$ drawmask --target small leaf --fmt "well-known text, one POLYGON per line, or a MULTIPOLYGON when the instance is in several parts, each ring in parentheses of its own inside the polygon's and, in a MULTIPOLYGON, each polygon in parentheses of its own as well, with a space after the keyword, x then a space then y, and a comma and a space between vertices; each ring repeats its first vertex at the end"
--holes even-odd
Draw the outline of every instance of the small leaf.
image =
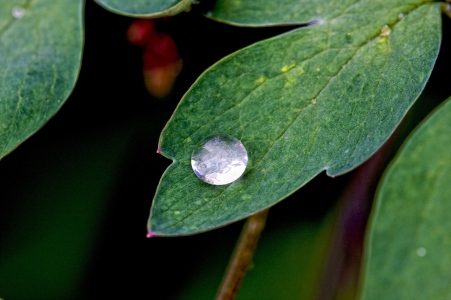
POLYGON ((46 123, 61 107, 73 88, 77 77, 80 66, 83 39, 82 16, 82 9, 83 1, 70 0, 52 1, 47 0, 25 1, 2 0, 0 15, 0 68, 2 72, 0 79, 0 159, 11 151, 46 123))
POLYGON ((205 72, 188 91, 162 133, 160 140, 161 153, 175 161, 164 173, 155 197, 148 225, 154 235, 176 235, 200 232, 230 223, 273 205, 299 188, 325 169, 329 175, 338 175, 355 168, 377 150, 393 131, 422 90, 430 74, 437 56, 441 38, 440 5, 436 3, 426 4, 419 0, 388 2, 366 0, 351 5, 340 15, 324 21, 321 25, 298 29, 283 35, 252 45, 225 58, 205 72), (242 178, 227 186, 211 186, 199 180, 191 170, 190 159, 195 145, 211 134, 227 134, 237 137, 247 148, 249 159, 247 170, 242 178))
POLYGON ((449 149, 451 142, 451 97, 416 129, 399 152, 386 173, 378 190, 375 209, 369 229, 362 294, 364 299, 451 299, 451 237, 451 219, 449 215, 451 208, 451 153, 449 149))
POLYGON ((135 0, 131 1, 117 0, 95 0, 99 5, 112 12, 124 15, 138 17, 156 17, 173 16, 184 11, 189 11, 194 0, 135 0))

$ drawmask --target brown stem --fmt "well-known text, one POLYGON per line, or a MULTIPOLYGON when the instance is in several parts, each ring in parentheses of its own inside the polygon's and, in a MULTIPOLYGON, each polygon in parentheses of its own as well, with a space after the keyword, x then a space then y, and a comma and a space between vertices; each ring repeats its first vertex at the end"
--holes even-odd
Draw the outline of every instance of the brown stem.
POLYGON ((230 300, 235 299, 236 295, 251 261, 258 241, 265 224, 268 212, 268 209, 267 209, 248 218, 248 219, 244 226, 235 249, 220 287, 216 296, 216 300, 230 300))

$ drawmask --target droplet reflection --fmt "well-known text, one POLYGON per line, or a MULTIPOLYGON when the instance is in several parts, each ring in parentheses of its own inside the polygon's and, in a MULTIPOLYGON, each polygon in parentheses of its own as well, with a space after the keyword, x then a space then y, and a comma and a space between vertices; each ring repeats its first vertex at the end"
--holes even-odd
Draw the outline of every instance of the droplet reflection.
POLYGON ((248 157, 247 152, 244 146, 239 140, 232 136, 228 135, 216 135, 208 138, 198 144, 192 154, 191 163, 194 173, 202 180, 207 183, 214 185, 223 185, 231 183, 237 180, 245 171, 248 161, 248 157))

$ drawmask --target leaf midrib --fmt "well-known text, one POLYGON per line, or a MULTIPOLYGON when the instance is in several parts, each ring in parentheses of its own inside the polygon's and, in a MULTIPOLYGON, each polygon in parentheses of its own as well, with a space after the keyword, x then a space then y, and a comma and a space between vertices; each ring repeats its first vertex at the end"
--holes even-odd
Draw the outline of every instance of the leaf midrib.
MULTIPOLYGON (((356 46, 339 48, 327 48, 320 51, 302 61, 304 63, 321 54, 333 49, 342 50, 344 49, 355 50, 354 53, 350 54, 350 57, 334 75, 330 76, 327 82, 319 91, 316 96, 309 100, 317 99, 322 92, 327 88, 332 80, 339 76, 342 71, 354 58, 356 54, 363 47, 370 42, 374 42, 374 40, 380 36, 380 31, 376 35, 356 46)), ((231 107, 227 109, 219 115, 215 116, 213 122, 219 119, 226 113, 234 109, 236 109, 244 102, 259 88, 274 79, 286 74, 286 72, 281 72, 273 76, 266 78, 266 80, 255 87, 240 101, 233 103, 231 107)), ((299 118, 303 111, 312 104, 310 103, 300 109, 298 116, 294 117, 292 121, 281 134, 269 147, 265 155, 263 155, 259 162, 268 154, 273 147, 284 135, 299 118)), ((163 134, 166 129, 165 127, 160 137, 159 146, 162 155, 174 161, 178 161, 182 162, 189 159, 185 157, 178 160, 173 156, 167 154, 163 149, 172 146, 184 144, 184 140, 178 143, 171 143, 170 146, 160 147, 163 143, 163 134)), ((350 10, 355 5, 362 1, 359 0, 350 6, 339 15, 331 19, 320 25, 316 25, 314 26, 330 25, 330 22, 339 17, 346 15, 346 11, 350 10)), ((412 8, 408 13, 404 14, 404 18, 426 3, 431 3, 427 0, 412 8)), ((198 132, 207 126, 209 126, 209 122, 198 127, 194 132, 190 134, 189 138, 193 137, 198 132)), ((393 31, 398 23, 403 20, 399 19, 388 26, 393 31)), ((214 66, 229 58, 229 55, 216 63, 214 66)), ((300 29, 296 29, 293 31, 303 30, 306 28, 301 28, 300 29)), ((300 67, 297 63, 294 69, 300 67)), ((253 168, 259 164, 255 163, 252 168, 253 168)), ((284 35, 289 34, 294 31, 283 34, 284 35)), ((387 38, 387 42, 389 42, 389 35, 387 38)), ((325 166, 322 170, 326 170, 325 166)), ((279 38, 281 35, 275 38, 279 38)), ((402 5, 403 7, 407 5, 402 5)), ((248 46, 252 47, 253 45, 248 46)))
MULTIPOLYGON (((331 76, 327 82, 319 91, 316 96, 311 99, 318 99, 322 93, 329 85, 333 79, 340 75, 343 70, 354 58, 358 51, 362 49, 368 42, 363 42, 359 45, 355 47, 357 49, 351 55, 348 61, 342 65, 335 75, 331 76)), ((315 105, 310 103, 308 105, 302 108, 299 113, 281 134, 268 148, 268 151, 263 155, 259 161, 252 166, 252 169, 259 165, 268 154, 274 146, 285 134, 291 127, 299 118, 304 110, 311 105, 315 105)), ((427 1, 415 7, 407 13, 407 17, 409 15, 429 1, 427 1)), ((398 23, 403 20, 398 20, 393 23, 389 25, 387 24, 389 28, 393 31, 398 23)), ((369 41, 374 42, 381 34, 378 34, 369 39, 369 41)), ((318 130, 315 130, 315 139, 313 143, 311 149, 313 146, 316 143, 318 130)), ((390 42, 390 36, 387 36, 386 38, 388 45, 390 42)), ((359 128, 360 126, 364 126, 364 121, 359 125, 354 128, 359 128)), ((328 166, 324 166, 321 170, 328 170, 328 166)), ((372 104, 374 101, 374 93, 372 96, 372 104)), ((369 110, 365 119, 366 120, 370 111, 369 110)), ((382 79, 380 78, 378 85, 378 87, 382 79)), ((337 150, 341 143, 338 143, 337 150)), ((354 5, 361 1, 361 0, 353 4, 354 5)), ((386 61, 384 67, 386 67, 386 61)), ((307 160, 304 166, 307 164, 307 160)), ((330 175, 335 175, 333 174, 327 174, 330 175)), ((377 87, 374 89, 377 90, 377 87)), ((328 23, 331 21, 327 21, 328 23)), ((325 51, 319 52, 321 53, 325 51)), ((318 129, 318 127, 315 128, 318 129)))

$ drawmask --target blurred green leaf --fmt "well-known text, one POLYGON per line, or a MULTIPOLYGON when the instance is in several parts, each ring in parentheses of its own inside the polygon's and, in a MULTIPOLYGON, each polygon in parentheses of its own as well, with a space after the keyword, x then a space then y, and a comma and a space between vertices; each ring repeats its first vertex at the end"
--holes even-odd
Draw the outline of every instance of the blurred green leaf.
POLYGON ((440 4, 421 1, 376 1, 364 0, 350 6, 341 15, 324 20, 322 25, 299 29, 253 45, 228 56, 206 71, 188 91, 162 133, 160 140, 161 153, 174 161, 163 175, 154 200, 148 224, 149 230, 155 235, 176 235, 197 233, 230 223, 273 205, 295 191, 325 169, 329 175, 337 175, 348 171, 360 164, 376 151, 393 131, 422 90, 430 74, 437 56, 441 38, 440 4), (230 134, 240 139, 248 150, 249 162, 246 172, 242 178, 227 186, 211 186, 199 180, 191 169, 190 160, 195 145, 211 134, 230 134))
POLYGON ((451 144, 451 97, 421 124, 408 139, 386 173, 379 188, 375 209, 369 229, 362 294, 364 299, 451 299, 451 236, 451 219, 448 214, 451 209, 451 153, 449 148, 451 144))
POLYGON ((129 16, 140 17, 158 17, 171 16, 175 15, 184 11, 189 11, 194 0, 135 0, 131 1, 117 0, 95 0, 97 3, 106 9, 116 13, 129 16))
POLYGON ((41 0, 0 0, 0 68, 2 72, 0 80, 0 159, 11 151, 41 127, 57 112, 73 89, 80 67, 83 38, 82 13, 83 0, 63 0, 59 1, 41 0))
POLYGON ((7 218, 6 228, 2 228, 0 255, 0 294, 7 299, 72 299, 79 294, 78 288, 89 265, 91 255, 109 199, 113 191, 118 169, 130 137, 130 131, 124 131, 96 134, 47 147, 46 153, 37 160, 29 163, 27 170, 19 171, 28 174, 24 177, 27 182, 15 183, 26 187, 16 191, 13 199, 0 196, 3 201, 15 201, 10 211, 1 211, 7 218))

